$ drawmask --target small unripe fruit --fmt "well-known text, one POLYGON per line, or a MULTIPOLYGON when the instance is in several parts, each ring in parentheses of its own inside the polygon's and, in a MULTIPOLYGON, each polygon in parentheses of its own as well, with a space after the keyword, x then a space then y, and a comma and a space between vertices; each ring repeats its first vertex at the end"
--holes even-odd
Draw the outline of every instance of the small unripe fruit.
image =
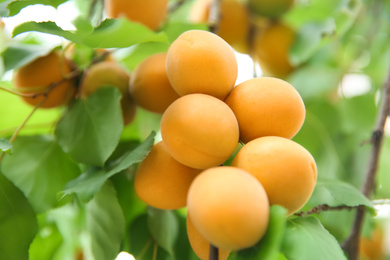
POLYGON ((172 86, 179 95, 184 95, 196 93, 201 93, 210 95, 222 100, 224 100, 229 93, 233 89, 238 73, 238 66, 234 51, 231 46, 220 37, 210 32, 198 30, 191 30, 183 33, 172 43, 168 50, 167 59, 167 75, 172 86))
POLYGON ((19 91, 26 94, 36 94, 36 97, 21 97, 25 102, 31 105, 35 106, 40 103, 46 98, 40 106, 42 108, 51 108, 61 106, 65 104, 73 97, 75 90, 73 80, 64 78, 71 72, 71 65, 69 61, 60 55, 60 53, 56 51, 51 51, 48 55, 41 57, 22 67, 17 70, 14 76, 14 86, 19 91))
POLYGON ((178 209, 186 206, 186 199, 189 187, 193 180, 200 172, 199 170, 188 167, 174 160, 167 151, 163 142, 161 141, 155 145, 147 156, 141 163, 138 168, 134 183, 136 192, 142 201, 156 208, 163 209, 178 209))
MULTIPOLYGON (((194 226, 189 215, 190 214, 187 214, 186 225, 188 238, 191 246, 196 255, 202 260, 209 260, 210 248, 210 242, 205 239, 194 226)), ((230 254, 230 250, 228 250, 218 249, 218 260, 226 260, 230 254)))
POLYGON ((157 113, 163 113, 168 106, 175 100, 180 97, 173 89, 168 79, 166 71, 166 53, 159 53, 150 56, 140 63, 131 75, 130 88, 130 93, 137 105, 149 111, 157 113))
POLYGON ((259 15, 267 17, 274 18, 281 16, 291 8, 294 2, 294 0, 271 0, 273 1, 267 0, 249 0, 248 4, 251 11, 256 14, 259 15))
POLYGON ((191 217, 192 222, 201 235, 208 241, 216 247, 227 250, 238 250, 250 247, 254 245, 262 238, 266 231, 268 225, 269 215, 269 202, 265 191, 260 182, 250 174, 245 171, 235 167, 223 166, 208 169, 199 174, 192 183, 189 190, 187 199, 188 213, 191 217))
POLYGON ((124 124, 126 125, 132 122, 135 116, 136 112, 136 107, 134 102, 129 92, 129 76, 127 72, 118 64, 114 61, 102 61, 91 66, 84 74, 82 80, 82 84, 80 92, 80 97, 85 98, 100 88, 108 86, 118 88, 122 95, 121 102, 122 113, 124 124))
POLYGON ((138 22, 148 27, 152 30, 157 30, 165 18, 167 13, 168 4, 168 0, 105 0, 105 7, 108 17, 114 18, 118 18, 122 16, 126 17, 130 21, 138 22))
POLYGON ((238 121, 240 129, 240 139, 245 143, 256 138, 264 136, 279 136, 287 138, 292 138, 300 129, 304 122, 305 116, 305 107, 302 98, 295 88, 287 82, 278 78, 262 77, 248 80, 236 86, 225 101, 233 111, 238 121))
POLYGON ((280 137, 270 136, 256 139, 251 141, 242 147, 233 160, 231 165, 242 169, 250 173, 258 179, 262 184, 267 193, 271 205, 280 205, 284 207, 288 210, 288 214, 292 214, 300 209, 308 200, 313 192, 317 177, 317 169, 315 161, 311 154, 303 147, 292 140, 280 137))
POLYGON ((238 145, 239 133, 237 121, 231 109, 222 101, 214 97, 203 94, 190 94, 182 97, 173 102, 164 113, 161 120, 161 134, 168 151, 176 160, 190 167, 204 169, 222 164, 228 159, 238 145))

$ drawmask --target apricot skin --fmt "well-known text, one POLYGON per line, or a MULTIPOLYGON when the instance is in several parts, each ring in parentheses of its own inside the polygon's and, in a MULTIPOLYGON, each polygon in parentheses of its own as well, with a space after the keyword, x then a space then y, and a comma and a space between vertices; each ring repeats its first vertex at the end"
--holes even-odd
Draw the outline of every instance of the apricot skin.
POLYGON ((122 16, 126 17, 130 21, 138 22, 148 27, 152 30, 157 30, 165 18, 167 14, 168 0, 125 0, 105 0, 105 9, 107 13, 108 17, 114 18, 118 18, 122 16))
POLYGON ((129 92, 129 76, 125 70, 118 64, 114 61, 102 61, 91 66, 84 74, 82 79, 82 83, 80 92, 80 96, 83 98, 87 97, 98 89, 102 87, 108 86, 115 87, 119 89, 122 95, 121 104, 123 120, 125 125, 126 125, 132 122, 135 116, 136 112, 136 106, 129 92))
POLYGON ((238 250, 250 247, 257 243, 264 235, 268 225, 269 215, 269 204, 267 196, 263 187, 253 176, 245 171, 235 167, 225 166, 221 166, 208 169, 199 174, 192 183, 189 190, 187 199, 188 213, 191 217, 192 222, 201 235, 208 241, 216 247, 227 250, 238 250))
POLYGON ((231 165, 247 171, 257 178, 262 184, 267 193, 269 199, 270 205, 280 205, 284 207, 288 210, 288 214, 290 215, 299 210, 309 199, 313 191, 317 177, 317 170, 315 161, 311 154, 303 147, 292 140, 280 137, 270 136, 256 139, 251 141, 242 147, 233 160, 231 165))
POLYGON ((161 120, 161 135, 170 154, 178 161, 190 167, 199 169, 203 169, 219 165, 225 162, 234 151, 238 144, 239 134, 237 121, 232 111, 225 103, 218 99, 208 95, 202 94, 190 94, 182 97, 173 102, 164 113, 161 120))
POLYGON ((130 92, 137 105, 149 111, 157 113, 163 113, 165 110, 172 102, 180 97, 173 89, 168 79, 166 71, 166 53, 159 53, 151 56, 142 61, 133 72, 131 76, 130 87, 130 92))
MULTIPOLYGON (((189 215, 187 214, 186 224, 187 228, 187 235, 191 246, 196 255, 202 260, 209 260, 210 244, 198 231, 194 226, 189 215)), ((218 249, 218 259, 221 260, 226 260, 230 254, 230 250, 228 250, 218 249)))
POLYGON ((250 10, 255 14, 267 17, 274 18, 281 16, 291 8, 294 2, 294 0, 271 0, 273 1, 265 0, 249 0, 248 3, 250 10))
MULTIPOLYGON (((218 30, 217 34, 233 47, 236 50, 243 53, 248 53, 247 42, 249 30, 249 15, 247 8, 245 4, 239 1, 235 0, 222 0, 220 6, 220 18, 218 30)), ((194 4, 191 10, 190 17, 190 21, 196 23, 208 23, 209 17, 209 13, 212 0, 197 0, 194 4)))
POLYGON ((186 199, 189 187, 194 178, 200 173, 200 170, 194 169, 186 166, 178 162, 171 157, 167 151, 163 142, 161 140, 159 143, 155 144, 151 151, 139 166, 135 179, 135 190, 140 199, 149 205, 161 209, 178 209, 186 206, 186 199))
MULTIPOLYGON (((17 90, 23 93, 30 94, 46 93, 50 91, 46 99, 40 106, 42 108, 51 108, 61 106, 65 104, 73 97, 75 90, 74 84, 72 80, 64 80, 64 76, 71 72, 71 65, 67 59, 61 57, 59 52, 53 51, 45 56, 37 58, 37 59, 17 70, 14 76, 14 85, 17 90), (50 90, 51 84, 58 84, 51 90, 50 90)), ((35 97, 21 97, 28 104, 35 106, 41 102, 46 96, 42 94, 35 97)))
POLYGON ((166 67, 168 78, 172 86, 179 95, 184 95, 196 93, 201 93, 210 95, 218 98, 224 100, 229 93, 233 89, 238 73, 238 67, 236 58, 232 47, 220 37, 210 32, 198 30, 191 30, 183 33, 172 43, 168 50, 166 67))
POLYGON ((248 80, 236 86, 225 101, 234 112, 240 128, 240 140, 245 143, 256 138, 264 136, 279 136, 287 138, 292 138, 300 129, 304 122, 305 116, 305 107, 301 97, 294 87, 284 80, 268 77, 261 77, 248 80))
POLYGON ((295 31, 288 26, 280 23, 276 23, 271 25, 263 31, 256 33, 254 41, 254 59, 257 60, 261 68, 265 75, 269 76, 273 76, 281 78, 285 78, 294 70, 294 66, 291 64, 289 56, 290 49, 295 39, 295 31))

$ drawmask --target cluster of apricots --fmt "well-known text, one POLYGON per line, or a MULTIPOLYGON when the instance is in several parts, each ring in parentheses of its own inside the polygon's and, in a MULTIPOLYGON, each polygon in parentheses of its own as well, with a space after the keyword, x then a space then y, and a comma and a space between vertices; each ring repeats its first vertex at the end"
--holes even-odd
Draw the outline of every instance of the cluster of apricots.
MULTIPOLYGON (((289 59, 289 50, 293 43, 296 35, 295 31, 280 19, 293 5, 293 0, 277 0, 273 1, 265 0, 250 0, 246 1, 234 0, 221 0, 220 7, 220 19, 217 33, 237 51, 243 53, 249 54, 255 61, 259 63, 261 68, 266 75, 282 78, 287 76, 294 68, 289 59)), ((207 23, 209 19, 209 14, 213 0, 197 0, 193 5, 190 16, 190 21, 197 23, 207 23)))
POLYGON ((135 99, 150 104, 164 104, 160 127, 162 140, 155 144, 148 156, 140 163, 135 179, 135 190, 140 199, 149 205, 157 208, 171 210, 187 207, 187 231, 190 243, 195 253, 202 259, 208 259, 210 243, 219 249, 220 259, 226 259, 230 252, 250 247, 257 243, 264 235, 268 226, 270 205, 281 205, 287 209, 289 215, 297 211, 307 202, 313 191, 317 176, 316 164, 310 153, 303 147, 290 139, 300 130, 305 118, 305 106, 299 94, 292 85, 281 79, 270 77, 253 78, 235 86, 238 68, 233 48, 218 35, 206 31, 190 30, 180 35, 170 46, 167 53, 152 56, 136 69, 131 89, 141 97, 135 99), (160 84, 156 80, 163 77, 149 77, 147 71, 165 71, 168 81, 164 76, 163 86, 167 93, 151 90, 147 85, 153 88, 160 84), (223 165, 229 158, 233 160, 230 166, 223 165), (177 93, 174 97, 171 90, 177 93))

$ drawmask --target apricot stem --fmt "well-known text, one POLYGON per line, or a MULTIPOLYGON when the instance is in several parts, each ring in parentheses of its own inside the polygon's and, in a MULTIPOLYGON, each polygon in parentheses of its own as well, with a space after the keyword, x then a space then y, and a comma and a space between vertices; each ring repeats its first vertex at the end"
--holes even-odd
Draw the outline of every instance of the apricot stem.
POLYGON ((23 93, 13 90, 12 89, 0 86, 0 89, 12 94, 23 97, 33 97, 35 95, 37 94, 31 93, 23 93))
POLYGON ((218 252, 218 248, 211 244, 210 245, 209 256, 209 260, 218 260, 219 258, 218 252))
MULTIPOLYGON (((386 80, 383 85, 382 98, 382 103, 380 108, 378 114, 376 125, 371 137, 370 141, 372 145, 371 151, 370 155, 363 188, 362 187, 362 192, 366 197, 370 198, 370 197, 375 185, 375 181, 381 149, 383 142, 384 129, 386 122, 388 116, 390 111, 390 68, 386 80)), ((364 219, 365 211, 366 211, 365 207, 358 207, 352 229, 351 233, 342 246, 344 250, 348 255, 350 260, 354 260, 358 259, 359 240, 362 227, 364 219)))

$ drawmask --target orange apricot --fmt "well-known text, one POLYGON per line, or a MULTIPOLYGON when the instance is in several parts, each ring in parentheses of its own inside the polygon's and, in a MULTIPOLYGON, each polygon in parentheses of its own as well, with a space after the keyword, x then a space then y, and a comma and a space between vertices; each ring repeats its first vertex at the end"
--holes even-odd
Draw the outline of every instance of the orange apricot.
MULTIPOLYGON (((186 223, 187 230, 187 234, 191 247, 197 256, 202 260, 207 260, 209 259, 210 247, 210 242, 205 239, 194 226, 189 215, 190 214, 187 214, 186 223)), ((230 250, 218 249, 218 259, 221 260, 226 260, 230 254, 230 250)))
POLYGON ((273 136, 268 136, 255 139, 244 145, 234 158, 231 165, 247 171, 257 178, 262 184, 267 193, 271 205, 277 204, 283 206, 288 210, 288 214, 292 214, 301 208, 309 199, 313 191, 317 177, 317 169, 315 161, 311 154, 303 147, 297 143, 289 139, 273 136))
POLYGON ((217 166, 225 162, 235 150, 238 144, 239 132, 237 121, 231 109, 222 101, 214 97, 203 94, 190 94, 182 97, 173 102, 166 110, 163 115, 161 121, 161 134, 168 151, 176 160, 190 167, 201 169, 217 166))
POLYGON ((168 0, 126 0, 105 0, 105 9, 109 17, 114 18, 118 18, 122 16, 126 17, 130 21, 138 22, 148 27, 152 30, 157 30, 160 26, 164 20, 167 14, 168 4, 168 0))
POLYGON ((193 180, 200 172, 199 170, 188 167, 176 161, 167 151, 164 144, 161 140, 159 143, 155 144, 151 151, 147 156, 140 164, 135 177, 134 185, 136 193, 142 201, 156 208, 163 209, 178 209, 186 206, 186 199, 189 187, 193 180))
MULTIPOLYGON (((249 16, 246 5, 244 3, 237 0, 222 0, 220 4, 220 17, 217 34, 233 47, 236 50, 243 53, 247 53, 247 41, 249 30, 249 16)), ((190 22, 201 23, 207 23, 209 19, 209 13, 212 2, 212 0, 197 0, 194 4, 191 10, 190 17, 190 22)))
POLYGON ((21 92, 27 94, 36 94, 32 97, 21 97, 25 102, 31 105, 35 106, 43 101, 40 107, 43 108, 51 108, 61 106, 67 103, 73 96, 75 92, 75 89, 73 80, 64 78, 71 72, 71 65, 69 61, 60 55, 59 51, 51 51, 48 55, 40 57, 28 64, 18 69, 15 73, 13 82, 16 89, 21 92), (47 99, 44 102, 43 99, 47 99))
POLYGON ((225 101, 234 112, 240 128, 240 140, 245 143, 256 138, 264 136, 279 136, 287 138, 292 138, 300 129, 304 122, 305 116, 305 107, 302 99, 300 95, 292 85, 285 81, 277 78, 265 77, 261 77, 248 80, 236 86, 225 101))
POLYGON ((94 64, 85 71, 82 80, 80 92, 80 96, 83 98, 87 97, 98 89, 106 86, 115 87, 119 89, 122 95, 121 102, 122 114, 125 126, 126 125, 133 121, 136 113, 136 106, 129 92, 129 76, 125 69, 123 69, 120 65, 113 61, 104 61, 94 64))
POLYGON ((166 53, 158 53, 148 57, 138 65, 131 75, 130 88, 130 92, 137 105, 149 111, 157 113, 163 113, 168 106, 175 100, 180 97, 172 87, 168 79, 166 71, 166 53))
POLYGON ((271 0, 249 0, 248 3, 249 9, 255 14, 267 17, 274 18, 279 17, 289 10, 292 6, 294 2, 294 0, 275 0, 269 1, 271 0))
POLYGON ((282 78, 286 77, 294 70, 294 66, 291 64, 289 56, 290 49, 295 39, 296 35, 295 31, 287 25, 280 23, 274 23, 262 31, 258 31, 255 36, 254 41, 254 58, 259 64, 265 75, 274 76, 282 78))
POLYGON ((266 192, 261 184, 257 179, 247 172, 239 168, 227 166, 221 166, 208 169, 199 174, 194 180, 189 189, 187 200, 188 213, 191 217, 192 222, 195 227, 204 238, 216 247, 227 250, 238 250, 250 247, 257 243, 261 239, 265 233, 268 225, 269 217, 269 204, 266 192))
POLYGON ((359 248, 360 259, 363 260, 382 260, 386 258, 385 254, 386 256, 384 245, 384 239, 385 239, 383 230, 381 225, 378 224, 372 232, 370 237, 366 237, 362 236, 360 237, 359 248))
POLYGON ((224 100, 229 93, 233 89, 238 73, 238 66, 234 51, 231 46, 220 37, 210 32, 199 30, 191 30, 183 33, 176 39, 168 49, 167 58, 167 72, 168 78, 172 86, 179 95, 184 95, 196 93, 201 93, 211 95, 220 99, 224 100))

